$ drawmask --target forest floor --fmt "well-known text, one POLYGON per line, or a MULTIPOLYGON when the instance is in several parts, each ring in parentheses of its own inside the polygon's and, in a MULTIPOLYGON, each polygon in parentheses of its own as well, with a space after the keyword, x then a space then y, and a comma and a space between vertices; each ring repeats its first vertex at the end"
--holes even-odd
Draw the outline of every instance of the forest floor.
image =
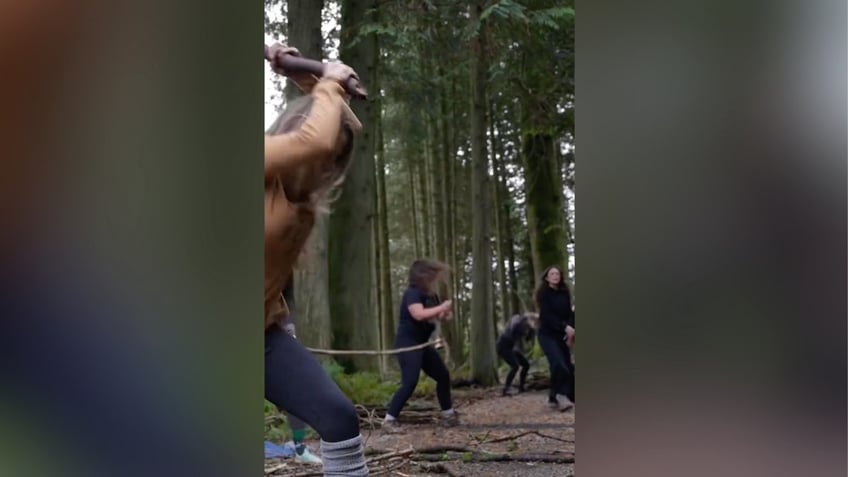
MULTIPOLYGON (((574 475, 574 411, 561 412, 547 408, 546 391, 533 391, 502 398, 499 389, 453 389, 455 410, 460 413, 460 425, 450 428, 441 427, 436 421, 440 415, 434 399, 410 401, 400 418, 401 432, 388 434, 379 428, 384 409, 361 407, 362 429, 371 475, 407 477, 416 476, 568 477, 574 475)), ((265 476, 318 477, 322 475, 320 467, 311 467, 286 460, 267 460, 265 476)), ((317 453, 319 447, 317 442, 309 442, 310 448, 317 453)))

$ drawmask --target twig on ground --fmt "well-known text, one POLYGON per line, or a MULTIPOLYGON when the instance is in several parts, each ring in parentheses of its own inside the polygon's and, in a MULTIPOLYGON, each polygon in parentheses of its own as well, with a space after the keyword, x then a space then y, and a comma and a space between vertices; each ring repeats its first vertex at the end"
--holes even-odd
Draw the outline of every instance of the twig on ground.
POLYGON ((414 449, 416 454, 436 454, 448 452, 462 452, 466 453, 475 452, 480 452, 480 451, 461 446, 445 445, 438 446, 431 446, 418 448, 414 449))
POLYGON ((324 473, 323 474, 323 470, 310 470, 291 475, 290 477, 323 477, 324 473))
POLYGON ((411 447, 407 449, 391 452, 386 453, 375 456, 367 460, 366 463, 369 464, 383 460, 399 457, 406 457, 412 455, 416 450, 411 447))
POLYGON ((465 452, 461 454, 451 455, 447 453, 437 454, 424 454, 416 455, 415 459, 430 461, 438 461, 461 460, 464 462, 533 462, 556 463, 574 463, 574 456, 566 454, 562 456, 550 454, 501 454, 477 452, 465 452))
POLYGON ((369 475, 381 475, 381 474, 393 472, 409 463, 406 459, 399 459, 383 467, 376 467, 369 470, 369 475))
POLYGON ((538 431, 534 430, 529 430, 512 435, 504 436, 492 439, 485 440, 485 437, 478 443, 483 444, 494 443, 517 439, 524 436, 533 434, 540 437, 554 440, 566 443, 574 443, 574 440, 570 440, 557 437, 542 433, 538 431))
POLYGON ((447 467, 443 464, 437 463, 419 462, 413 461, 412 463, 420 468, 426 472, 431 473, 436 473, 445 474, 451 477, 459 477, 447 467))
POLYGON ((272 474, 287 467, 288 465, 284 463, 265 469, 264 473, 265 475, 272 474))

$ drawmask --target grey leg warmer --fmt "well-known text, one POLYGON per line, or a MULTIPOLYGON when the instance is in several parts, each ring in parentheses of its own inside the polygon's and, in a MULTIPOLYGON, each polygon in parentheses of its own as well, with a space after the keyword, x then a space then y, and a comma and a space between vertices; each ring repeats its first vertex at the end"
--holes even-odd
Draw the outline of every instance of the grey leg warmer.
POLYGON ((362 445, 362 439, 360 434, 359 436, 340 442, 331 442, 321 441, 321 456, 323 463, 323 467, 324 475, 328 477, 353 477, 368 476, 369 472, 366 465, 362 445))

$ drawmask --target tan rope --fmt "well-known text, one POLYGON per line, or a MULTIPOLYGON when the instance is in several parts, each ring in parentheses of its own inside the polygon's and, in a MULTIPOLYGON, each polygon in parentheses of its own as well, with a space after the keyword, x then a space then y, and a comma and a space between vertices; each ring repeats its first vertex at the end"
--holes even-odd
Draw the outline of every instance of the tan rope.
POLYGON ((413 351, 439 344, 445 344, 442 338, 440 337, 436 339, 422 344, 413 346, 388 350, 333 350, 310 348, 306 349, 315 354, 338 355, 387 355, 396 354, 409 351, 413 351))

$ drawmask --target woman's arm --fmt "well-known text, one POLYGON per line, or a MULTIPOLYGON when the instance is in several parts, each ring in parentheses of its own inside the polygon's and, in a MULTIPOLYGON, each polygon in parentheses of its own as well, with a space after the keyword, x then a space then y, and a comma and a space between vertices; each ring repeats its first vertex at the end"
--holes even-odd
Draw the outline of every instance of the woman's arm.
POLYGON ((344 89, 336 80, 321 80, 313 90, 314 102, 307 119, 297 130, 279 135, 265 136, 264 149, 265 177, 283 174, 316 157, 325 156, 334 153, 340 132, 344 99, 344 89))
POLYGON ((436 318, 442 313, 450 310, 452 301, 451 300, 447 300, 434 307, 426 308, 420 303, 413 303, 408 306, 408 310, 414 319, 420 321, 424 321, 436 318))

